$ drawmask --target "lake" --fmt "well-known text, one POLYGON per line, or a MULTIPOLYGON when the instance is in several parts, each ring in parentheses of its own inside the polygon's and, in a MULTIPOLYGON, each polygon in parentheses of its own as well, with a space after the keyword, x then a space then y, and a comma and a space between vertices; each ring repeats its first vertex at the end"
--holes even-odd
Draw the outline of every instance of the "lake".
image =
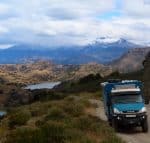
POLYGON ((35 90, 36 89, 52 89, 56 86, 60 84, 62 82, 46 82, 44 83, 34 84, 26 86, 25 89, 35 90))
POLYGON ((0 118, 1 118, 7 115, 7 112, 5 111, 0 111, 0 118))

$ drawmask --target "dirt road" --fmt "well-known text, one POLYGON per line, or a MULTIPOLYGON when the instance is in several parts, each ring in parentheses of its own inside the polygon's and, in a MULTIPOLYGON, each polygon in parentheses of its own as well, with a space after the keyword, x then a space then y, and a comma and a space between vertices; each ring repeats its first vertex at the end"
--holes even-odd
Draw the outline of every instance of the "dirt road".
MULTIPOLYGON (((149 117, 148 119, 149 125, 149 132, 147 133, 143 133, 141 130, 141 128, 129 129, 125 129, 122 131, 120 132, 122 133, 117 133, 118 136, 122 138, 122 139, 128 143, 150 143, 150 105, 148 105, 147 108, 148 113, 149 117)), ((97 105, 96 112, 97 113, 95 113, 97 117, 101 118, 101 119, 106 121, 107 119, 104 113, 104 109, 103 104, 101 101, 97 100, 93 99, 95 100, 91 99, 93 100, 90 100, 90 102, 97 105)))

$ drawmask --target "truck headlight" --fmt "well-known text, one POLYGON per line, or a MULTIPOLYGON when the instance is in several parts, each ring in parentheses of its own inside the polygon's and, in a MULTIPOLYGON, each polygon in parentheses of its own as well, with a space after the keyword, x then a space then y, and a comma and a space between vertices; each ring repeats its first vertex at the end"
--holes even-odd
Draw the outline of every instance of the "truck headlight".
POLYGON ((142 113, 147 112, 146 107, 142 107, 141 111, 140 109, 139 112, 140 113, 142 113))
POLYGON ((113 110, 115 114, 119 114, 123 112, 120 111, 116 108, 113 109, 113 110))

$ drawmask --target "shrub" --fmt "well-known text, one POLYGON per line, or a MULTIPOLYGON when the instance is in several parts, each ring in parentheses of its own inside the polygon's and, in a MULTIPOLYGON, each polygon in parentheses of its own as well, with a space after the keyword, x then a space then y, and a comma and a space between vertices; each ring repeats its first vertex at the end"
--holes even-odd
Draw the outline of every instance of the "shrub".
POLYGON ((66 104, 67 105, 63 106, 64 111, 70 115, 75 116, 79 116, 83 114, 84 114, 84 107, 82 106, 83 105, 75 102, 66 102, 66 104))
POLYGON ((46 120, 60 120, 65 117, 65 113, 64 112, 61 108, 57 107, 54 107, 50 109, 47 116, 46 115, 46 120))
POLYGON ((82 116, 78 118, 74 121, 74 126, 79 129, 82 130, 89 130, 91 128, 92 120, 88 117, 90 116, 85 116, 87 115, 83 116, 82 116))
POLYGON ((7 138, 6 143, 45 143, 43 142, 47 143, 45 141, 45 139, 43 135, 39 129, 23 128, 18 128, 17 130, 13 131, 9 134, 7 138))
MULTIPOLYGON (((48 108, 46 105, 46 107, 43 105, 39 104, 35 104, 29 109, 31 113, 31 114, 33 117, 37 116, 41 116, 47 113, 48 108)), ((50 107, 50 106, 49 105, 49 107, 50 107)))
POLYGON ((9 117, 9 126, 11 127, 15 127, 13 126, 20 125, 18 126, 26 124, 26 122, 30 119, 31 115, 29 111, 25 110, 23 111, 19 111, 12 113, 11 114, 9 117))
POLYGON ((41 89, 36 90, 32 91, 33 101, 33 102, 37 101, 41 101, 54 100, 59 100, 64 99, 66 95, 62 93, 59 93, 58 91, 58 93, 51 90, 41 89))
POLYGON ((68 140, 67 139, 65 143, 96 143, 96 142, 89 138, 85 133, 80 130, 73 128, 72 129, 68 129, 66 132, 69 137, 68 140))
POLYGON ((44 135, 46 139, 46 142, 49 143, 49 142, 54 143, 65 143, 65 142, 68 137, 68 135, 66 133, 66 128, 64 123, 54 121, 50 121, 46 123, 41 129, 41 131, 44 135))
POLYGON ((65 143, 66 138, 67 140, 67 135, 65 131, 66 129, 64 124, 59 122, 57 122, 51 121, 44 124, 41 128, 37 129, 28 128, 22 127, 24 128, 18 128, 17 130, 13 131, 8 135, 6 143, 65 143))

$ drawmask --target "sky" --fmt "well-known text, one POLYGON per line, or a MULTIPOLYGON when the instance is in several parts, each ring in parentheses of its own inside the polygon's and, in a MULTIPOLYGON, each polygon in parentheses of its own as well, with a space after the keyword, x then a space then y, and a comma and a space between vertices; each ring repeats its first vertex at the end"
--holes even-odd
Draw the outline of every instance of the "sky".
POLYGON ((28 44, 43 45, 52 47, 64 45, 85 45, 93 41, 99 37, 124 38, 133 41, 137 43, 150 43, 149 34, 150 36, 150 0, 4 0, 0 2, 0 48, 5 48, 11 45, 18 44, 28 44))

